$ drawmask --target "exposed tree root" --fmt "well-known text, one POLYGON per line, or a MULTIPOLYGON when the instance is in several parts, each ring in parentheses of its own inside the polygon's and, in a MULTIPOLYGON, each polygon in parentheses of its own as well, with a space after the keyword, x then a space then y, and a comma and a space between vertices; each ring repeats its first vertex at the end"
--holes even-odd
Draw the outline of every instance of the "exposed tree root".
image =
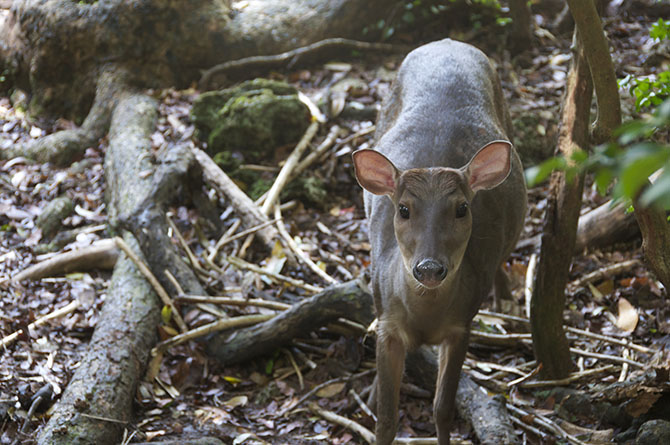
MULTIPOLYGON (((123 255, 117 263, 106 301, 87 351, 61 398, 55 407, 47 424, 38 435, 38 443, 45 445, 98 444, 119 444, 123 426, 132 420, 132 403, 142 370, 148 358, 150 349, 156 341, 156 326, 160 320, 160 305, 157 296, 129 259, 123 255)), ((137 251, 139 246, 128 233, 125 240, 137 251)))
POLYGON ((113 240, 102 240, 88 247, 67 252, 62 253, 27 268, 15 275, 12 280, 18 282, 25 280, 32 280, 76 271, 96 269, 110 269, 114 267, 118 257, 118 251, 113 240))

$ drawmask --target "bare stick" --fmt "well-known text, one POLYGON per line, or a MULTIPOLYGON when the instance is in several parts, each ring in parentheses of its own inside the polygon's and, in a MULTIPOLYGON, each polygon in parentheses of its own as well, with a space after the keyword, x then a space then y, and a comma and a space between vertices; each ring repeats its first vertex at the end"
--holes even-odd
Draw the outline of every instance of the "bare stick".
POLYGON ((616 365, 607 365, 601 367, 571 374, 569 377, 563 379, 553 380, 538 381, 524 382, 519 385, 524 388, 529 388, 554 387, 567 385, 582 378, 613 370, 616 365))
MULTIPOLYGON (((253 227, 268 221, 267 217, 251 199, 226 175, 207 153, 197 148, 192 149, 196 159, 202 167, 205 178, 216 190, 228 199, 245 225, 249 227, 253 227)), ((270 250, 274 244, 274 240, 277 234, 273 227, 269 226, 258 231, 258 235, 270 250)))
MULTIPOLYGON (((44 316, 39 318, 28 325, 27 329, 30 330, 34 329, 50 320, 61 317, 72 312, 79 307, 80 304, 78 300, 73 300, 69 304, 44 316)), ((24 333, 24 329, 20 329, 15 332, 5 337, 0 340, 0 348, 4 348, 14 342, 18 337, 24 333)))
POLYGON ((581 445, 586 445, 586 443, 569 434, 564 430, 555 422, 537 412, 529 413, 511 404, 506 404, 507 409, 520 416, 526 418, 530 418, 536 424, 549 430, 555 434, 569 441, 574 444, 581 445))
POLYGON ((301 288, 314 293, 321 292, 324 288, 308 284, 301 280, 295 279, 279 274, 268 271, 260 267, 233 256, 229 256, 227 259, 229 263, 238 268, 247 270, 267 276, 281 282, 283 282, 293 286, 301 288))
POLYGON ((534 288, 535 273, 537 265, 537 261, 538 255, 535 253, 533 253, 529 260, 527 271, 525 279, 524 295, 525 299, 525 311, 526 317, 530 317, 531 310, 530 308, 532 296, 534 288))
POLYGON ((211 262, 214 262, 215 259, 223 245, 227 242, 229 242, 228 239, 239 227, 241 224, 241 220, 237 218, 231 225, 228 229, 221 237, 217 242, 214 247, 210 249, 210 252, 207 259, 211 262))
POLYGON ((226 244, 257 232, 260 230, 269 226, 280 222, 280 219, 275 219, 263 223, 245 230, 229 237, 225 239, 222 238, 218 244, 217 242, 217 248, 219 249, 226 244))
POLYGON ((182 318, 170 297, 162 286, 150 270, 128 245, 119 237, 115 237, 114 239, 118 247, 131 259, 138 269, 151 285, 154 289, 163 303, 171 309, 173 317, 181 332, 187 332, 188 328, 182 318))
POLYGON ((291 154, 287 159, 276 179, 269 191, 261 210, 263 214, 268 215, 273 207, 281 191, 287 182, 291 171, 295 168, 303 153, 318 130, 319 124, 315 119, 310 125, 301 139, 291 154))
POLYGON ((361 398, 357 392, 350 388, 349 393, 354 399, 357 403, 362 411, 376 422, 377 420, 376 416, 375 415, 361 398))
MULTIPOLYGON (((633 343, 628 340, 621 339, 591 332, 568 326, 563 326, 567 331, 579 335, 604 341, 637 350, 641 352, 650 354, 655 352, 655 350, 639 345, 633 343)), ((479 310, 480 314, 523 323, 528 324, 529 320, 523 318, 495 312, 484 310, 479 310)))
POLYGON ((321 408, 315 403, 309 403, 309 409, 314 413, 319 415, 328 421, 340 425, 353 431, 359 435, 367 442, 371 444, 375 443, 375 435, 368 429, 348 418, 338 415, 331 411, 325 410, 321 408))
POLYGON ((607 277, 615 275, 641 265, 643 264, 637 259, 633 259, 604 267, 583 276, 578 279, 573 281, 567 285, 569 288, 574 289, 578 288, 590 283, 601 280, 607 277))
POLYGON ((283 311, 289 309, 291 305, 279 302, 265 300, 263 299, 249 299, 215 296, 205 296, 181 295, 176 298, 179 300, 197 303, 206 303, 226 305, 237 306, 254 306, 283 311))
POLYGON ((570 348, 570 352, 592 358, 600 359, 600 360, 616 362, 621 363, 626 363, 632 366, 640 368, 644 368, 646 366, 644 364, 622 357, 605 354, 596 353, 588 351, 581 350, 576 348, 570 348))
POLYGON ((78 270, 88 270, 94 268, 113 268, 118 256, 118 250, 114 241, 110 239, 94 242, 91 246, 67 252, 61 253, 39 263, 31 266, 16 274, 12 279, 15 283, 28 279, 35 279, 62 274, 78 270))
MULTIPOLYGON (((323 142, 315 149, 307 155, 298 164, 289 175, 289 182, 296 178, 316 161, 334 144, 337 137, 341 130, 340 126, 334 125, 330 130, 323 142)), ((268 196, 268 192, 265 192, 261 197, 256 200, 256 204, 261 205, 265 202, 266 197, 268 196)))
POLYGON ((159 355, 171 347, 181 344, 185 342, 217 331, 248 326, 260 323, 268 320, 274 317, 274 315, 255 314, 219 320, 199 327, 170 338, 157 344, 152 350, 152 356, 159 355))
POLYGON ((282 66, 300 57, 319 51, 324 51, 331 48, 348 48, 360 50, 370 50, 393 51, 401 48, 388 44, 382 43, 358 41, 340 38, 330 38, 282 53, 274 55, 258 56, 253 56, 222 63, 204 71, 199 84, 200 89, 206 90, 209 89, 212 78, 217 75, 224 75, 228 72, 242 69, 247 70, 255 68, 264 67, 268 69, 282 66))
POLYGON ((172 220, 169 215, 166 215, 167 222, 177 238, 182 248, 185 252, 192 266, 196 271, 205 275, 210 274, 202 266, 199 261, 196 255, 192 251, 181 233, 178 228, 172 220))
POLYGON ((274 211, 275 220, 278 221, 276 226, 280 235, 284 240, 291 251, 295 254, 297 258, 305 264, 316 274, 329 284, 335 284, 339 282, 333 278, 315 264, 311 259, 296 243, 290 235, 283 224, 281 212, 279 206, 275 204, 274 211))

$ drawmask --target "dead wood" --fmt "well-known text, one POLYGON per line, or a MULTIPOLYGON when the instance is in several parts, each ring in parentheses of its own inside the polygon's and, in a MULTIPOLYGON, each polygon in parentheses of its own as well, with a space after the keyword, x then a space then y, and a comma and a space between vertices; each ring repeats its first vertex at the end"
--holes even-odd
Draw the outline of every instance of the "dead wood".
POLYGON ((204 71, 199 83, 200 90, 207 90, 224 87, 226 84, 225 80, 241 75, 248 77, 250 70, 262 70, 266 71, 286 66, 293 67, 307 63, 311 63, 320 58, 331 58, 335 55, 354 50, 363 51, 400 51, 407 52, 409 48, 400 48, 390 44, 359 41, 341 38, 330 38, 313 43, 306 46, 290 50, 279 54, 263 56, 252 56, 226 62, 217 65, 204 71))
MULTIPOLYGON (((160 304, 156 295, 129 259, 122 255, 116 265, 106 301, 87 351, 46 425, 39 433, 38 443, 42 445, 75 444, 119 444, 124 425, 132 420, 132 405, 140 375, 149 356, 149 352, 156 340, 156 326, 160 320, 160 304)), ((138 252, 139 248, 131 235, 127 234, 124 239, 138 252)))
MULTIPOLYGON (((39 438, 40 444, 119 443, 122 426, 131 419, 133 399, 138 382, 156 340, 156 327, 160 319, 160 301, 149 284, 130 260, 124 256, 117 262, 106 302, 85 356, 39 438)), ((110 220, 113 227, 124 226, 136 234, 138 240, 126 231, 124 238, 138 256, 146 253, 144 260, 156 274, 163 288, 175 289, 164 273, 168 269, 188 293, 203 294, 203 290, 197 279, 174 250, 169 239, 163 206, 169 198, 175 196, 175 187, 195 164, 192 157, 182 155, 191 151, 182 147, 177 157, 171 151, 163 153, 163 162, 156 166, 152 161, 150 136, 154 129, 156 117, 156 101, 145 95, 125 91, 120 93, 118 104, 113 111, 110 129, 110 141, 105 160, 110 220)))
POLYGON ((583 215, 579 218, 575 248, 575 253, 580 252, 586 248, 600 248, 613 245, 618 242, 623 242, 629 240, 639 234, 639 227, 635 219, 635 214, 626 212, 626 206, 620 203, 615 205, 609 201, 583 215))
MULTIPOLYGON (((578 223, 574 254, 578 254, 585 249, 592 249, 609 247, 617 243, 629 241, 640 234, 640 229, 633 213, 627 213, 624 204, 614 204, 611 200, 580 216, 578 223)), ((521 240, 517 245, 518 250, 529 248, 538 249, 540 245, 541 235, 521 240)))
POLYGON ((244 362, 256 357, 269 354, 282 346, 289 344, 292 340, 340 318, 347 318, 365 325, 369 324, 374 317, 372 297, 360 287, 357 280, 329 287, 268 321, 252 327, 232 332, 225 332, 215 335, 207 344, 207 351, 220 362, 226 365, 244 362))
MULTIPOLYGON (((235 208, 237 214, 242 220, 246 226, 251 227, 260 225, 269 222, 268 218, 254 202, 251 198, 242 191, 205 152, 197 148, 193 148, 193 153, 195 158, 202 168, 205 180, 230 201, 231 205, 235 208)), ((258 230, 257 233, 267 247, 271 250, 278 235, 277 229, 271 226, 268 226, 258 230)))
POLYGON ((72 251, 62 253, 27 268, 15 275, 12 280, 18 282, 25 280, 32 280, 79 271, 98 269, 108 270, 113 268, 118 258, 118 250, 113 240, 102 240, 90 246, 72 251))

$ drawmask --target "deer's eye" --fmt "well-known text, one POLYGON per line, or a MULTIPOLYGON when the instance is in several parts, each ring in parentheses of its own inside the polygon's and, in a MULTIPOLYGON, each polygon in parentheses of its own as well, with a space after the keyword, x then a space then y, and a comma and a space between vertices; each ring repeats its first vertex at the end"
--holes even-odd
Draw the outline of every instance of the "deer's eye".
POLYGON ((468 208, 468 204, 465 202, 463 202, 457 207, 456 212, 456 216, 457 218, 461 218, 465 216, 467 213, 468 208))
POLYGON ((401 218, 405 219, 409 219, 410 215, 410 213, 408 207, 402 204, 401 203, 398 207, 398 212, 401 218))

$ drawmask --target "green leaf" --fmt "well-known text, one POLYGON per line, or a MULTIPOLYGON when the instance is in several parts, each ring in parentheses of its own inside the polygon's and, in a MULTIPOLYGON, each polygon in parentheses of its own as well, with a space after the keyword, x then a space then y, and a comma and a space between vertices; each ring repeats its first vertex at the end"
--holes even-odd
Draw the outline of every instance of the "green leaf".
POLYGON ((564 170, 567 165, 564 157, 552 157, 540 164, 529 168, 525 170, 525 177, 528 187, 532 187, 543 181, 555 170, 564 170))
POLYGON ((612 183, 614 176, 613 172, 609 169, 603 168, 597 171, 594 178, 594 181, 599 194, 605 196, 607 192, 608 186, 612 183))
POLYGON ((645 206, 651 206, 653 205, 661 207, 666 210, 670 210, 670 170, 667 170, 670 166, 669 164, 662 174, 658 177, 656 181, 647 188, 640 197, 640 203, 645 206))

